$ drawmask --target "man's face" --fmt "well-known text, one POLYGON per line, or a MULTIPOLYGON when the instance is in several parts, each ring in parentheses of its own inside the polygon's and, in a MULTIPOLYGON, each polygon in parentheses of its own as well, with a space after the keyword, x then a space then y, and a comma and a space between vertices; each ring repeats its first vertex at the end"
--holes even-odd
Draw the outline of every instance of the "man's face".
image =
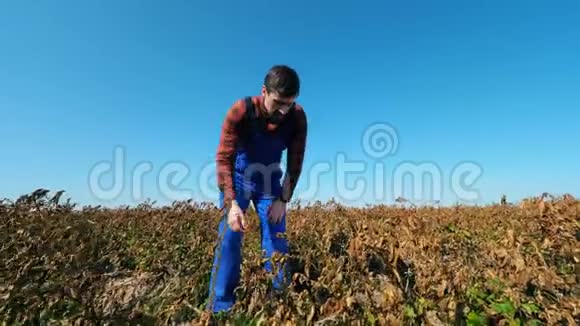
POLYGON ((291 109, 295 104, 295 97, 289 97, 285 98, 281 97, 275 92, 268 92, 264 86, 262 92, 264 99, 264 104, 266 108, 270 115, 269 118, 270 122, 274 123, 278 123, 282 121, 285 116, 291 109))

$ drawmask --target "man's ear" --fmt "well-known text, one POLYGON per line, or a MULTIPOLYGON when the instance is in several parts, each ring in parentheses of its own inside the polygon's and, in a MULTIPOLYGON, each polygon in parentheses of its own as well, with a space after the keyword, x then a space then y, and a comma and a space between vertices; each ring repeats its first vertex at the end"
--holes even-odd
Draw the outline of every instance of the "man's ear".
POLYGON ((262 85, 262 89, 261 90, 262 96, 265 96, 267 92, 266 86, 264 85, 262 85))

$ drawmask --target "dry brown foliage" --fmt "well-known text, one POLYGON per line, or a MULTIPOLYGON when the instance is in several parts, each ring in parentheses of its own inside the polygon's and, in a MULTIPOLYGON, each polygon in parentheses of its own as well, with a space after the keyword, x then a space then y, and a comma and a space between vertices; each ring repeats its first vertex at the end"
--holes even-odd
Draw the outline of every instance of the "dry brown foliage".
POLYGON ((6 200, 0 202, 0 318, 7 324, 40 324, 51 321, 63 321, 69 324, 203 324, 207 323, 265 325, 405 325, 575 325, 579 317, 580 300, 579 275, 580 201, 569 195, 555 198, 547 194, 512 205, 503 200, 500 204, 483 207, 464 206, 440 207, 371 206, 364 208, 347 208, 333 201, 301 207, 299 203, 292 205, 288 223, 291 254, 287 258, 293 271, 293 281, 286 294, 275 297, 269 297, 269 276, 262 271, 257 216, 251 211, 252 226, 244 240, 244 259, 238 303, 231 314, 213 319, 203 310, 208 291, 209 275, 220 215, 216 206, 207 203, 179 202, 167 207, 155 207, 148 202, 135 207, 108 209, 97 207, 76 208, 75 204, 59 202, 62 192, 50 197, 47 190, 38 190, 13 202, 6 200))

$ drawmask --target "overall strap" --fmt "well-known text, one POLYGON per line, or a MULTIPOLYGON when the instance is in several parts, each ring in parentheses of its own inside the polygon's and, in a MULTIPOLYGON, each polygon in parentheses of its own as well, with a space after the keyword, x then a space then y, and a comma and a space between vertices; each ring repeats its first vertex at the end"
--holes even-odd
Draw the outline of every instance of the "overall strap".
POLYGON ((249 126, 251 130, 257 130, 258 125, 257 120, 258 120, 255 113, 255 107, 251 96, 249 96, 245 98, 246 113, 246 118, 249 126))
POLYGON ((247 97, 245 97, 246 118, 249 121, 253 121, 255 117, 255 110, 251 95, 247 97))
POLYGON ((257 129, 257 121, 255 111, 255 107, 252 100, 252 96, 248 96, 244 98, 245 102, 245 109, 243 135, 243 139, 245 144, 247 144, 253 131, 257 129))

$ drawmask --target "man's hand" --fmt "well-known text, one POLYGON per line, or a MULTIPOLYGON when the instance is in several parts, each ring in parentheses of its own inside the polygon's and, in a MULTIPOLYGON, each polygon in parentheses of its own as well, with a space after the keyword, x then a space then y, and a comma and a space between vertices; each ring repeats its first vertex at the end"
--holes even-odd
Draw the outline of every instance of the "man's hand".
POLYGON ((238 203, 234 200, 231 205, 228 215, 227 222, 229 226, 234 232, 245 231, 247 227, 247 220, 245 215, 241 208, 239 207, 238 203))
POLYGON ((269 218, 272 223, 277 224, 281 222, 282 218, 286 212, 286 203, 278 199, 278 200, 273 201, 272 205, 270 206, 268 214, 269 218))

